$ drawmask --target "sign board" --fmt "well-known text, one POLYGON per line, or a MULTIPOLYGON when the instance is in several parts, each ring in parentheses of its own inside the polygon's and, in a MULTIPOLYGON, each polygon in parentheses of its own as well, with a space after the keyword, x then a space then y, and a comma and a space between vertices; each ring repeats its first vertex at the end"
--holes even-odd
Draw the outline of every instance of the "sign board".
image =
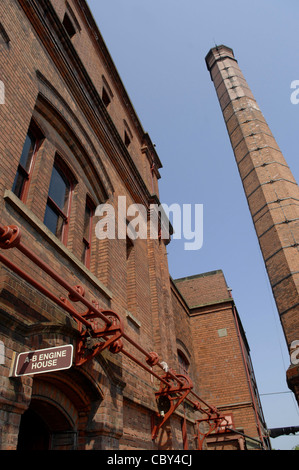
POLYGON ((16 357, 12 367, 11 376, 15 377, 45 373, 68 369, 72 366, 73 358, 73 345, 66 345, 62 346, 27 352, 18 354, 16 357))

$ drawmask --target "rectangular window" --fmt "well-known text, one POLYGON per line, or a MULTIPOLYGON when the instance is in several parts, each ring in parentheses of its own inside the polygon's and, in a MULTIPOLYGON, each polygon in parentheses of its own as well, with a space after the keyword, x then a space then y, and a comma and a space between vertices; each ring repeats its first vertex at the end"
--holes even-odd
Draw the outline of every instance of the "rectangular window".
POLYGON ((131 142, 131 140, 127 132, 125 130, 124 141, 127 148, 128 148, 131 142))
POLYGON ((65 244, 67 240, 67 227, 69 220, 70 207, 71 203, 72 183, 72 179, 67 171, 56 161, 53 167, 45 215, 44 222, 49 229, 54 234, 65 244))
POLYGON ((2 23, 0 21, 0 34, 2 37, 6 45, 7 43, 7 46, 10 42, 10 39, 2 23))
POLYGON ((44 137, 33 121, 32 121, 29 128, 25 141, 19 163, 17 171, 13 185, 12 190, 23 202, 26 202, 29 186, 30 178, 33 169, 35 158, 36 153, 41 144, 44 137))
POLYGON ((92 202, 88 199, 86 201, 84 220, 83 235, 83 240, 82 261, 88 269, 90 268, 91 248, 92 231, 92 227, 94 212, 94 206, 92 202))
POLYGON ((72 22, 68 13, 65 13, 64 18, 62 22, 63 26, 64 26, 67 32, 69 37, 71 38, 76 34, 76 30, 72 22))
POLYGON ((107 109, 111 101, 110 96, 109 97, 108 93, 104 87, 103 86, 102 95, 102 99, 107 109))

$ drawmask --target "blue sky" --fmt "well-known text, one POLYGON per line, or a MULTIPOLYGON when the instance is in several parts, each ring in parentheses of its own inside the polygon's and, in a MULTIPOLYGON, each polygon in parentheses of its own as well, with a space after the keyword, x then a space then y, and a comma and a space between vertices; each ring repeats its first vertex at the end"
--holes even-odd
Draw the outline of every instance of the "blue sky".
MULTIPOLYGON (((280 323, 241 182, 215 91, 205 64, 205 56, 215 44, 224 44, 232 48, 247 81, 297 181, 299 177, 298 146, 299 106, 291 103, 291 81, 299 80, 298 59, 299 52, 298 29, 299 4, 297 0, 225 0, 88 0, 89 5, 145 131, 149 133, 163 164, 160 183, 160 200, 167 204, 204 204, 204 244, 200 251, 185 251, 182 241, 173 240, 168 249, 169 266, 172 277, 177 278, 222 268, 233 294, 248 340, 265 417, 268 427, 299 426, 299 412, 293 396, 288 390, 284 374, 290 363, 280 323)), ((272 439, 274 449, 290 449, 299 443, 298 435, 272 439)))

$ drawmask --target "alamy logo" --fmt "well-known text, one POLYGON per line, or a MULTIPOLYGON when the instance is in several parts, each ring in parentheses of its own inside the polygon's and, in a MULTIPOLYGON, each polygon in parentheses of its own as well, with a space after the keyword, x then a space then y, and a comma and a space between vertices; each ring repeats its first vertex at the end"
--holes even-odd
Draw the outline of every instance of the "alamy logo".
POLYGON ((110 204, 103 204, 98 206, 95 212, 95 216, 100 217, 95 229, 97 238, 101 240, 106 239, 126 239, 128 236, 131 240, 142 239, 169 239, 171 235, 170 228, 170 215, 172 215, 173 239, 185 239, 184 250, 199 250, 203 244, 203 204, 195 204, 193 208, 191 204, 183 204, 182 207, 178 204, 173 204, 169 206, 166 204, 151 204, 149 208, 149 218, 147 208, 141 204, 131 204, 127 209, 126 196, 119 196, 118 200, 117 215, 114 207, 110 204))
POLYGON ((5 87, 4 83, 0 80, 0 105, 6 104, 5 103, 5 87))
POLYGON ((291 362, 294 366, 295 365, 299 364, 299 340, 294 340, 291 345, 290 348, 291 358, 291 362))
POLYGON ((292 104, 298 104, 299 102, 299 80, 295 80, 291 82, 291 89, 295 89, 294 90, 291 94, 291 95, 290 99, 292 104))

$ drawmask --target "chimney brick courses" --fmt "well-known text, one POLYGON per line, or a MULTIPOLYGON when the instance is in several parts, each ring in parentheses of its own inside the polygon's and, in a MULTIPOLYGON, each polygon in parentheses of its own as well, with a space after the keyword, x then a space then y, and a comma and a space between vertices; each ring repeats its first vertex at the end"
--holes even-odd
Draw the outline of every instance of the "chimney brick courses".
POLYGON ((222 45, 211 49, 206 58, 206 63, 216 90, 243 186, 274 296, 289 350, 292 342, 299 339, 299 188, 259 107, 243 75, 234 56, 232 49, 222 45))

